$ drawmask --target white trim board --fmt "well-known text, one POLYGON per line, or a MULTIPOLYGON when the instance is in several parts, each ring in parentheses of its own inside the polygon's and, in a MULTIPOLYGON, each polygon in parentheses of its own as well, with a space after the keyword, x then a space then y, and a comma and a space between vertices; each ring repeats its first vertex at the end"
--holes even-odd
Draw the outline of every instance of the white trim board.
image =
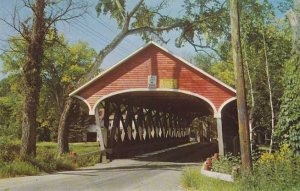
POLYGON ((221 113, 224 107, 231 102, 237 99, 236 97, 233 97, 228 99, 224 102, 223 102, 221 106, 219 107, 218 112, 220 115, 221 117, 221 113))
POLYGON ((135 51, 127 57, 98 75, 91 80, 75 90, 69 94, 69 96, 73 96, 80 91, 89 85, 114 69, 123 63, 124 63, 132 57, 140 52, 146 48, 151 45, 153 45, 159 48, 172 56, 176 58, 185 64, 214 81, 226 88, 234 93, 236 93, 236 90, 211 75, 199 68, 190 63, 184 59, 180 57, 175 55, 168 50, 156 43, 152 41, 148 43, 135 51))
POLYGON ((94 115, 96 108, 100 102, 109 97, 120 94, 124 93, 133 92, 176 92, 193 96, 198 98, 209 104, 214 113, 214 117, 216 117, 218 116, 218 112, 214 104, 207 98, 203 96, 196 93, 191 92, 184 90, 173 89, 161 88, 152 89, 146 88, 132 88, 130 89, 129 89, 113 92, 107 95, 100 97, 95 103, 93 107, 89 112, 90 115, 94 115))

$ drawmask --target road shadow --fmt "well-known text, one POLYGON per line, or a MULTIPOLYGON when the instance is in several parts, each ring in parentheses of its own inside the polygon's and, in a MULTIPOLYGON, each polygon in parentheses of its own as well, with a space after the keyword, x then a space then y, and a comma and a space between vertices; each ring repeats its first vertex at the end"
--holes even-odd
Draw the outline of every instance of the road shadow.
POLYGON ((164 162, 185 163, 200 163, 206 160, 206 158, 212 156, 218 150, 217 145, 218 144, 212 143, 194 143, 196 144, 187 145, 183 147, 176 148, 176 149, 164 152, 147 157, 145 157, 137 156, 133 158, 134 160, 143 161, 153 161, 164 162))

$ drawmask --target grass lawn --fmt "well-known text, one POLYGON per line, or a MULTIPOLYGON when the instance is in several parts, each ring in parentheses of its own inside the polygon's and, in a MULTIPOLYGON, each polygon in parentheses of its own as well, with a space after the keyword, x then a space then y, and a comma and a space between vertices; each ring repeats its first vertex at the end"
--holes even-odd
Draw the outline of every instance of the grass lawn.
POLYGON ((228 182, 211 178, 205 176, 200 173, 200 167, 198 168, 187 168, 185 169, 181 178, 181 183, 186 190, 213 191, 238 191, 237 187, 236 187, 235 183, 228 182))
POLYGON ((2 145, 3 149, 0 148, 0 178, 15 177, 15 176, 34 175, 39 174, 44 172, 48 173, 52 173, 56 171, 69 170, 73 170, 79 167, 92 166, 100 162, 100 154, 100 150, 97 142, 81 143, 70 143, 70 150, 77 153, 76 163, 74 163, 74 159, 68 153, 61 156, 57 156, 57 149, 58 151, 57 143, 49 142, 41 142, 37 143, 37 153, 36 157, 29 157, 24 160, 20 160, 19 156, 20 146, 20 142, 14 142, 10 144, 2 145), (85 155, 80 154, 90 153, 85 155))
MULTIPOLYGON (((81 143, 70 143, 69 145, 70 151, 76 152, 77 154, 81 154, 86 153, 98 151, 100 150, 99 143, 97 142, 85 142, 81 143)), ((52 151, 57 152, 57 143, 51 142, 40 142, 36 144, 38 145, 37 146, 38 152, 42 152, 45 149, 52 151)))

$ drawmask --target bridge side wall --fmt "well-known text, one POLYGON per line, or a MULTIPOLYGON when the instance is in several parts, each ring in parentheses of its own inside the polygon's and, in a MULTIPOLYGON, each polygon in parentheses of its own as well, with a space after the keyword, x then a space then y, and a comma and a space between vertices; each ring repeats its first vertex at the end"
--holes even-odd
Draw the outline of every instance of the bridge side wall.
POLYGON ((157 75, 157 89, 163 85, 160 83, 162 79, 177 79, 177 89, 187 91, 198 94, 210 100, 214 105, 218 109, 224 102, 230 98, 235 97, 235 93, 232 92, 211 79, 192 68, 170 54, 162 50, 155 46, 150 46, 145 49, 109 72, 102 77, 91 84, 80 92, 77 94, 86 100, 92 108, 99 99, 107 94, 132 88, 148 88, 148 75, 157 75))

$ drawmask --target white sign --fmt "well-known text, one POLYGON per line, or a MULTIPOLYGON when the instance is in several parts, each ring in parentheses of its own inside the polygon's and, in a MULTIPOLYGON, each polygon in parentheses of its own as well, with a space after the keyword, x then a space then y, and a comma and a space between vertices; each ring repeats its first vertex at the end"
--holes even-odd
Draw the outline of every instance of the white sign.
POLYGON ((149 75, 148 78, 148 88, 156 88, 157 86, 157 76, 155 75, 149 75))

